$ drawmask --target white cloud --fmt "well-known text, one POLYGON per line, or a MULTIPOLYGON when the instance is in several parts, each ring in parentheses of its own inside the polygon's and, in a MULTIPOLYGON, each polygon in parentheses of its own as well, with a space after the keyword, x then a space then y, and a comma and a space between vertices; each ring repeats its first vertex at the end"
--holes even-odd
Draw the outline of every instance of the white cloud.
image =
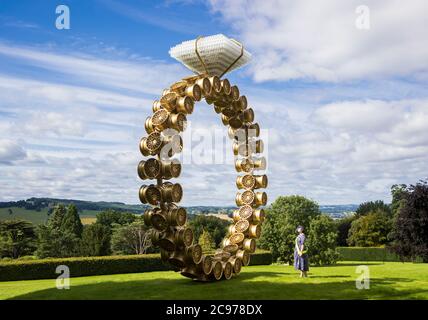
POLYGON ((237 33, 238 38, 250 49, 255 56, 250 69, 256 81, 300 79, 313 79, 319 81, 335 81, 409 75, 426 74, 428 67, 428 44, 425 40, 428 23, 426 16, 428 5, 425 0, 416 0, 409 2, 394 0, 369 0, 362 3, 370 8, 370 30, 356 29, 355 22, 358 16, 355 9, 362 4, 360 0, 343 1, 339 0, 318 1, 268 0, 262 1, 240 0, 233 1, 221 0, 211 0, 211 5, 214 12, 219 12, 225 21, 231 25, 237 33))
MULTIPOLYGON (((322 203, 357 203, 369 200, 383 199, 390 202, 390 186, 395 183, 413 183, 428 176, 426 168, 428 161, 428 143, 427 139, 428 125, 426 118, 428 114, 428 99, 404 99, 395 101, 363 100, 338 102, 317 107, 312 113, 307 114, 306 119, 290 117, 282 126, 282 130, 274 129, 276 137, 274 145, 270 146, 269 160, 270 164, 270 194, 272 199, 282 194, 303 194, 322 203)), ((264 115, 260 123, 270 123, 270 119, 264 115)))
POLYGON ((368 191, 375 193, 383 193, 385 189, 386 190, 390 190, 389 189, 396 181, 392 179, 376 179, 378 180, 373 180, 367 183, 365 187, 368 191))
MULTIPOLYGON (((1 45, 0 55, 15 65, 42 68, 46 77, 36 78, 31 74, 16 75, 0 74, 0 159, 0 175, 2 182, 2 199, 6 200, 42 196, 119 201, 138 203, 137 191, 140 185, 148 182, 138 180, 135 167, 142 158, 138 150, 139 138, 144 135, 144 120, 150 113, 152 102, 166 85, 184 75, 171 66, 156 68, 150 60, 134 61, 124 57, 106 60, 80 53, 66 54, 52 51, 44 53, 37 49, 1 45), (148 68, 152 68, 147 79, 137 78, 148 68), (138 70, 129 79, 125 76, 130 69, 138 70), (69 81, 64 75, 70 76, 75 82, 69 81), (17 48, 17 56, 12 55, 17 48)), ((334 85, 312 86, 287 84, 276 88, 257 86, 240 86, 242 93, 247 95, 262 129, 269 129, 269 201, 283 194, 302 194, 322 203, 356 203, 373 199, 389 199, 389 185, 393 183, 412 183, 424 177, 428 160, 428 106, 425 89, 419 84, 403 81, 372 82, 369 87, 334 85)), ((183 205, 206 204, 233 205, 235 192, 233 164, 184 165, 180 181, 184 188, 183 205)), ((219 116, 212 111, 212 107, 200 103, 189 118, 195 128, 211 131, 220 127, 219 116)), ((226 144, 206 153, 208 158, 215 153, 231 154, 230 145, 226 144)), ((341 72, 339 59, 333 69, 341 72)), ((253 9, 249 6, 242 12, 246 15, 253 9)), ((278 12, 274 15, 279 19, 284 13, 278 12)), ((281 66, 285 62, 280 59, 275 61, 281 66)), ((190 151, 186 140, 185 153, 190 151)))
POLYGON ((386 145, 408 147, 426 146, 428 143, 428 137, 426 134, 428 127, 428 99, 406 99, 395 101, 367 100, 361 101, 348 101, 332 103, 318 108, 313 113, 311 117, 314 122, 322 126, 325 126, 346 132, 364 133, 367 137, 373 135, 374 139, 386 145))
POLYGON ((69 106, 73 105, 76 109, 81 105, 96 105, 106 107, 136 108, 141 107, 150 101, 148 99, 122 93, 117 93, 111 92, 105 89, 97 89, 85 86, 75 85, 69 85, 44 81, 33 80, 0 74, 0 83, 2 102, 0 108, 4 110, 10 110, 14 108, 34 110, 34 103, 40 103, 49 104, 50 108, 60 110, 66 105, 69 106), (25 99, 26 103, 18 105, 23 99, 25 99))
POLYGON ((69 115, 56 112, 49 112, 45 113, 37 112, 33 113, 29 121, 25 123, 20 129, 25 131, 29 134, 35 135, 50 133, 57 136, 70 135, 80 136, 83 135, 84 126, 82 120, 76 120, 74 115, 69 114, 69 115))
MULTIPOLYGON (((271 92, 266 95, 272 97, 268 100, 248 89, 250 101, 256 111, 256 118, 263 129, 270 129, 269 142, 269 199, 274 200, 277 196, 285 194, 302 194, 323 203, 356 203, 372 199, 389 199, 389 183, 411 183, 425 176, 428 159, 427 122, 428 102, 424 99, 413 99, 389 101, 369 99, 336 102, 290 113, 282 105, 297 104, 271 92)), ((1 95, 0 111, 7 110, 8 102, 23 108, 13 109, 17 114, 8 122, 0 118, 0 129, 11 141, 12 135, 24 141, 21 148, 26 150, 26 158, 16 159, 14 166, 0 166, 0 175, 7 186, 3 190, 3 199, 16 199, 37 196, 67 197, 96 200, 105 199, 105 193, 112 200, 138 203, 137 192, 139 186, 145 183, 136 177, 136 165, 142 157, 138 151, 138 140, 144 134, 143 123, 149 112, 149 100, 140 107, 140 99, 117 93, 112 105, 107 91, 99 90, 91 95, 91 88, 56 85, 43 82, 9 78, 9 94, 1 95), (56 92, 63 92, 65 99, 59 94, 46 99, 40 87, 61 86, 56 92), (39 116, 54 113, 52 125, 37 126, 39 116), (61 127, 62 121, 68 121, 78 127, 61 127), (20 181, 26 181, 25 187, 15 188, 20 181), (104 102, 110 103, 111 108, 103 109, 104 102), (65 101, 58 110, 57 105, 65 101), (128 108, 121 109, 128 102, 128 108)), ((206 203, 232 205, 235 191, 233 165, 184 165, 181 180, 184 189, 183 205, 206 203)), ((197 105, 193 114, 189 117, 193 127, 210 131, 220 128, 218 116, 206 105, 197 105)), ((215 152, 230 156, 230 145, 217 146, 215 152)), ((189 152, 189 146, 186 141, 185 152, 189 152)))
POLYGON ((148 59, 129 59, 122 56, 106 60, 96 56, 75 52, 66 54, 56 51, 44 52, 36 48, 0 44, 0 57, 11 66, 19 66, 21 70, 39 68, 43 70, 37 77, 24 71, 10 76, 5 69, 0 74, 0 173, 2 184, 2 200, 21 199, 33 196, 44 196, 89 199, 94 200, 113 200, 138 203, 137 192, 140 184, 136 172, 136 166, 142 158, 138 150, 139 139, 144 133, 144 121, 150 109, 155 93, 160 93, 162 89, 181 75, 179 66, 155 62, 148 59))
POLYGON ((400 112, 406 111, 399 105, 394 105, 385 101, 374 100, 369 100, 367 101, 355 101, 335 102, 319 108, 315 111, 313 116, 315 121, 323 125, 336 128, 353 131, 378 131, 387 130, 403 116, 400 112))
POLYGON ((23 159, 26 157, 26 153, 24 149, 15 141, 7 139, 0 139, 0 164, 12 164, 14 161, 23 159))
MULTIPOLYGON (((21 77, 0 72, 0 116, 0 134, 10 140, 13 136, 21 141, 26 158, 19 157, 17 151, 12 158, 12 149, 8 147, 7 162, 14 165, 0 166, 0 175, 2 182, 2 200, 22 199, 34 196, 120 201, 138 203, 138 187, 151 181, 141 181, 136 174, 137 163, 143 158, 138 149, 138 142, 145 133, 144 120, 151 112, 152 101, 157 98, 162 89, 186 74, 178 72, 178 67, 157 68, 152 62, 135 62, 122 58, 108 61, 108 65, 114 66, 114 70, 104 69, 106 62, 96 57, 76 53, 72 55, 52 51, 44 53, 34 48, 22 48, 10 45, 1 47, 0 58, 7 55, 13 65, 37 67, 46 71, 40 80, 26 73, 21 77), (127 77, 129 68, 135 70, 150 68, 151 73, 134 83, 127 77), (58 76, 66 73, 79 82, 75 84, 58 76), (117 81, 111 82, 109 78, 117 75, 117 81), (110 74, 104 79, 105 72, 110 74), (59 81, 48 81, 53 78, 59 81)), ((183 204, 201 204, 208 194, 214 204, 233 204, 233 164, 220 166, 190 165, 183 170, 183 184, 186 188, 183 204), (226 172, 230 180, 227 188, 218 183, 218 171, 226 172)), ((206 123, 212 123, 211 130, 220 128, 218 115, 210 110, 212 106, 202 104, 197 107, 191 118, 199 129, 207 129, 206 123)), ((224 151, 223 147, 217 146, 215 152, 224 151)), ((214 151, 208 150, 208 156, 212 155, 214 151)), ((6 159, 5 151, 1 158, 6 159)))
MULTIPOLYGON (((183 73, 183 68, 177 64, 168 64, 161 61, 153 61, 148 59, 130 60, 121 60, 105 59, 91 55, 85 55, 74 52, 65 54, 32 48, 14 46, 0 43, 0 55, 19 60, 24 64, 35 66, 49 71, 53 71, 67 76, 84 84, 89 82, 91 85, 102 86, 119 89, 126 89, 141 93, 158 94, 165 86, 174 81, 183 73)), ((63 94, 60 92, 45 92, 52 95, 63 94)))

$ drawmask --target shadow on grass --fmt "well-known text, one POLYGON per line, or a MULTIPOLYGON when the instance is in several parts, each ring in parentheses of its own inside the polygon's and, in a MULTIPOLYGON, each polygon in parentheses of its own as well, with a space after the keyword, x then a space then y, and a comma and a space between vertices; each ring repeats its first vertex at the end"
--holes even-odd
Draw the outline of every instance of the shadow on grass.
MULTIPOLYGON (((15 297, 12 299, 81 299, 85 300, 96 299, 185 299, 193 300, 220 299, 284 299, 288 300, 299 299, 403 299, 415 298, 414 295, 427 292, 425 288, 412 287, 398 290, 394 284, 401 282, 410 282, 414 280, 402 278, 394 278, 372 279, 369 290, 357 290, 355 284, 355 280, 334 280, 329 282, 317 281, 317 278, 326 278, 321 276, 304 279, 290 278, 288 272, 245 272, 238 277, 228 281, 213 282, 205 283, 193 281, 185 278, 155 278, 147 280, 128 281, 120 282, 108 281, 82 285, 73 285, 73 279, 71 279, 71 290, 59 290, 54 288, 37 291, 15 297), (273 279, 271 281, 266 280, 265 276, 273 279)), ((329 278, 342 278, 347 276, 333 276, 329 278)))
POLYGON ((316 267, 329 268, 334 268, 338 267, 351 266, 368 265, 372 266, 377 265, 384 265, 384 263, 382 262, 375 262, 371 261, 369 262, 361 261, 359 262, 340 263, 336 264, 328 265, 317 266, 313 266, 316 268, 316 267))
POLYGON ((352 276, 348 275, 335 275, 323 276, 311 275, 309 272, 309 276, 311 279, 324 278, 349 278, 352 276))

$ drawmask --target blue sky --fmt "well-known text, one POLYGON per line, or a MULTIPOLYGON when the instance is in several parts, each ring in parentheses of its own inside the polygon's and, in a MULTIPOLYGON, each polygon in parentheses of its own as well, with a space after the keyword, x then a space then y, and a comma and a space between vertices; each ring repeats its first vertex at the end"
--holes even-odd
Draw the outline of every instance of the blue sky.
MULTIPOLYGON (((0 201, 14 200, 37 196, 72 198, 138 203, 137 190, 142 183, 136 176, 136 165, 142 158, 138 151, 138 141, 144 134, 144 120, 149 115, 152 102, 169 84, 190 73, 167 53, 171 46, 198 36, 222 33, 241 41, 254 57, 249 65, 227 76, 232 82, 238 84, 256 112, 256 119, 267 132, 268 174, 270 178, 269 198, 290 194, 302 194, 324 204, 344 204, 380 199, 390 201, 389 188, 393 183, 413 183, 427 176, 428 148, 428 85, 427 4, 421 0, 413 0, 406 3, 394 0, 365 1, 370 24, 368 30, 357 26, 359 1, 326 0, 321 7, 316 1, 231 1, 213 0, 127 1, 105 0, 83 1, 0 1, 0 182, 2 186, 0 201), (71 30, 57 30, 55 9, 60 3, 70 7, 71 30)), ((234 205, 234 172, 230 163, 216 164, 193 163, 184 167, 181 182, 185 189, 183 205, 234 205)), ((190 119, 196 132, 224 132, 217 115, 201 102, 190 119)), ((230 154, 229 144, 215 148, 212 153, 230 154)), ((192 139, 198 141, 197 133, 192 139)))

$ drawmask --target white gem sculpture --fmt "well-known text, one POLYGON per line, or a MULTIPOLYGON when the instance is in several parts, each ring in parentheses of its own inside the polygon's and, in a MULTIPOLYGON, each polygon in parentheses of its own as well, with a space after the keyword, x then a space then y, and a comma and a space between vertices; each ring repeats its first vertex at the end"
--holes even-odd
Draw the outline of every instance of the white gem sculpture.
POLYGON ((229 38, 222 34, 212 35, 213 36, 202 37, 192 40, 185 41, 171 48, 169 51, 170 56, 182 63, 189 69, 198 74, 202 74, 215 75, 220 77, 226 73, 241 67, 249 62, 251 58, 251 54, 246 50, 242 46, 239 42, 233 39, 229 38))

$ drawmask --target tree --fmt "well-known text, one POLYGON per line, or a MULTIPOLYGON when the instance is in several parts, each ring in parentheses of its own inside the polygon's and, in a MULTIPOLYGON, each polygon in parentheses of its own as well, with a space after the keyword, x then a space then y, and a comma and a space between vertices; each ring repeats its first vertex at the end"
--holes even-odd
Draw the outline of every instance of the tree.
POLYGON ((38 238, 37 243, 37 249, 35 253, 38 258, 57 257, 61 257, 61 251, 60 247, 57 242, 59 235, 58 230, 53 228, 48 224, 44 225, 39 225, 37 228, 37 234, 38 238))
POLYGON ((11 220, 0 221, 0 257, 9 257, 15 259, 21 256, 32 254, 35 249, 35 242, 36 236, 35 232, 34 227, 31 222, 19 219, 11 220))
POLYGON ((111 242, 111 246, 113 253, 118 254, 142 254, 147 253, 151 246, 151 233, 145 225, 143 221, 138 220, 126 225, 117 225, 113 228, 113 232, 111 242))
POLYGON ((307 242, 308 253, 311 264, 319 265, 336 263, 339 255, 336 249, 336 243, 337 235, 336 226, 332 218, 323 214, 312 219, 311 219, 308 232, 309 236, 307 242))
POLYGON ((110 247, 111 233, 108 227, 98 223, 93 223, 95 224, 86 225, 83 230, 81 246, 82 254, 86 256, 102 256, 109 255, 111 252, 110 247))
POLYGON ((129 224, 137 220, 137 216, 131 213, 125 213, 113 210, 107 210, 101 212, 96 215, 96 222, 103 225, 108 226, 106 227, 112 228, 114 224, 124 225, 129 224))
POLYGON ((340 246, 348 246, 347 240, 348 238, 349 231, 351 227, 352 222, 356 219, 355 215, 347 215, 335 221, 336 226, 338 235, 337 238, 337 245, 340 246))
POLYGON ((215 249, 216 245, 210 234, 207 230, 204 229, 200 237, 199 238, 198 242, 201 246, 203 251, 210 251, 213 249, 215 249))
POLYGON ((61 227, 63 219, 66 214, 66 209, 64 205, 60 204, 56 206, 55 206, 52 213, 49 218, 48 220, 48 224, 50 228, 59 230, 60 226, 61 227))
POLYGON ((189 221, 189 225, 192 229, 194 233, 194 238, 198 241, 203 231, 206 230, 212 237, 215 243, 216 248, 227 234, 227 228, 230 224, 230 222, 226 220, 217 217, 204 215, 205 214, 199 214, 189 221))
POLYGON ((376 211, 368 213, 360 217, 351 223, 351 227, 349 232, 348 243, 351 246, 358 246, 367 247, 380 246, 386 244, 388 241, 388 235, 391 230, 391 224, 390 217, 381 209, 377 209, 376 211))
POLYGON ((76 206, 72 204, 68 206, 66 213, 64 216, 60 226, 60 230, 64 232, 69 232, 75 235, 80 238, 82 234, 83 226, 79 215, 76 206))
POLYGON ((58 229, 53 229, 47 225, 39 225, 37 229, 38 240, 37 245, 36 255, 40 258, 57 257, 71 257, 80 255, 80 239, 75 234, 68 232, 63 232, 58 229))
POLYGON ((393 185, 391 188, 392 201, 391 204, 391 210, 394 217, 396 217, 402 205, 404 205, 405 200, 408 193, 407 186, 404 184, 400 184, 396 185, 393 185))
POLYGON ((412 259, 421 258, 424 262, 428 262, 428 185, 427 181, 420 181, 418 184, 407 187, 403 195, 403 200, 395 217, 393 235, 394 241, 391 249, 398 254, 403 259, 408 258, 412 259))
POLYGON ((62 204, 56 206, 48 220, 47 224, 38 226, 37 232, 38 238, 36 255, 41 258, 50 257, 68 257, 77 256, 81 253, 80 246, 82 226, 76 207, 74 205, 70 205, 66 210, 62 204))
POLYGON ((370 201, 360 204, 356 211, 356 217, 358 218, 360 217, 376 211, 380 210, 386 213, 387 215, 391 215, 391 207, 383 202, 382 200, 377 200, 375 201, 370 201))
MULTIPOLYGON (((302 196, 296 195, 290 196, 280 196, 275 200, 267 211, 266 220, 263 226, 262 235, 260 241, 260 246, 271 251, 274 259, 277 260, 292 263, 294 258, 294 243, 296 236, 296 227, 300 225, 304 226, 308 231, 311 219, 318 217, 321 213, 317 203, 302 196)), ((305 234, 309 237, 311 235, 305 234)))

